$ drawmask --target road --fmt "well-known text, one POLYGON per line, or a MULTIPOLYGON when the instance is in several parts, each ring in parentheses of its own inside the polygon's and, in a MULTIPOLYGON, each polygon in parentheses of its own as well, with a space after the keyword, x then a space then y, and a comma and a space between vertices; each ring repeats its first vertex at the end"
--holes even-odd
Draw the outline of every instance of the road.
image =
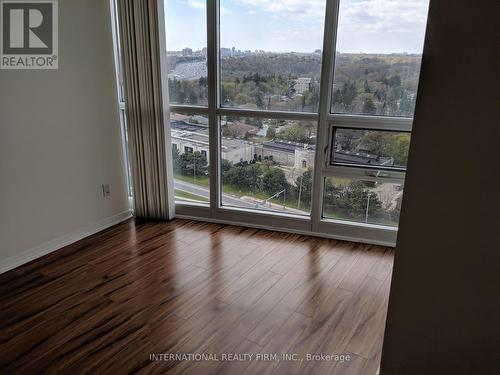
MULTIPOLYGON (((289 207, 285 208, 279 205, 275 205, 271 208, 267 206, 254 203, 246 201, 228 194, 223 194, 223 204, 226 205, 239 207, 265 210, 279 212, 294 213, 299 214, 303 214, 306 212, 295 209, 289 207)), ((175 189, 179 190, 200 196, 210 199, 209 189, 201 186, 180 180, 174 178, 175 189)))
MULTIPOLYGON (((210 196, 209 189, 201 186, 183 181, 174 178, 175 189, 181 190, 186 192, 208 198, 209 200, 210 196)), ((248 208, 256 208, 254 204, 245 201, 227 194, 223 194, 223 200, 224 204, 248 208)))

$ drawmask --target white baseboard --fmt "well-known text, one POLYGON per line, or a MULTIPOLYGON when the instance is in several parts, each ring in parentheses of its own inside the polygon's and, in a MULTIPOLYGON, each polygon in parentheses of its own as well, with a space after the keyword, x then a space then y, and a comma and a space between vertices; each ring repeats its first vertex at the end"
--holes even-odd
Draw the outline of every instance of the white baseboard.
POLYGON ((132 216, 132 211, 128 210, 100 220, 84 227, 78 230, 56 238, 29 249, 22 251, 15 255, 0 261, 0 274, 6 272, 59 249, 105 229, 126 220, 132 216))

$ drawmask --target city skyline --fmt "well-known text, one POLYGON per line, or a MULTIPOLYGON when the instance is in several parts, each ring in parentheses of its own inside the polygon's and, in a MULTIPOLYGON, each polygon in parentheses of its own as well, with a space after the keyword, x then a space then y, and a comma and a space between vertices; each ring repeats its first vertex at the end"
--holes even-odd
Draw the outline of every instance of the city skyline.
MULTIPOLYGON (((325 0, 283 0, 279 1, 249 0, 220 0, 220 42, 222 47, 253 51, 258 50, 269 52, 304 52, 309 53, 322 48, 325 0)), ((342 53, 381 53, 385 54, 398 53, 421 54, 427 14, 428 0, 396 0, 389 3, 382 0, 341 0, 337 43, 336 50, 342 53)), ((206 6, 203 0, 165 0, 167 47, 169 51, 179 51, 187 47, 197 51, 206 46, 206 6), (187 24, 190 32, 185 31, 187 24)))
MULTIPOLYGON (((317 49, 309 51, 268 51, 260 49, 261 50, 246 50, 239 48, 235 46, 221 46, 220 49, 223 50, 230 51, 235 47, 235 51, 241 53, 242 55, 246 53, 265 53, 288 54, 286 53, 295 54, 303 54, 322 53, 322 49, 317 49)), ((367 52, 351 52, 335 51, 341 54, 364 55, 362 54, 371 55, 421 55, 421 52, 391 52, 387 53, 379 52, 375 52, 371 53, 367 52)), ((170 54, 174 53, 177 54, 181 54, 184 50, 188 49, 192 50, 193 54, 201 53, 206 47, 201 49, 193 48, 190 46, 185 46, 177 50, 173 50, 169 48, 168 53, 170 54)))

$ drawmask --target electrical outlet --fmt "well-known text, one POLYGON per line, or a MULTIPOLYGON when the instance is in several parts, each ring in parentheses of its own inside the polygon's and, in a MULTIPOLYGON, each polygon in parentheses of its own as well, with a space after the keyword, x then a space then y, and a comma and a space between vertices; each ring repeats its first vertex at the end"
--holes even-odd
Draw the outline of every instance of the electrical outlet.
POLYGON ((102 184, 102 191, 103 197, 107 197, 110 196, 111 192, 110 189, 110 185, 108 184, 102 184))

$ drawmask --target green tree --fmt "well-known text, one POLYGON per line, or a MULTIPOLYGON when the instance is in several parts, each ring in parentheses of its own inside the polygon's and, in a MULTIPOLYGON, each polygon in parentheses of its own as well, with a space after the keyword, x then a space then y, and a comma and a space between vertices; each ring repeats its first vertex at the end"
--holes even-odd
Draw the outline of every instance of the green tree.
POLYGON ((381 156, 390 156, 391 140, 392 142, 391 135, 385 132, 381 131, 366 131, 365 135, 360 139, 360 145, 369 152, 376 155, 381 156))
POLYGON ((341 92, 342 103, 347 107, 350 107, 352 104, 357 95, 357 90, 354 82, 351 82, 349 79, 343 86, 341 92))
POLYGON ((399 108, 401 115, 408 116, 412 116, 413 114, 414 109, 415 105, 415 100, 414 98, 410 98, 408 94, 404 92, 403 91, 402 96, 400 103, 400 108, 399 108))
POLYGON ((289 185, 286 179, 285 174, 282 169, 278 168, 271 168, 263 174, 262 183, 263 190, 272 195, 277 193, 285 189, 289 190, 289 185))
POLYGON ((276 134, 276 138, 289 141, 303 143, 312 143, 312 142, 308 135, 308 131, 305 127, 298 124, 293 124, 295 125, 290 126, 276 134))
POLYGON ((408 155, 410 142, 410 133, 400 133, 393 137, 391 144, 389 146, 389 151, 390 155, 394 158, 394 164, 400 166, 406 166, 407 162, 408 155))
POLYGON ((354 181, 336 190, 336 196, 333 202, 333 207, 343 213, 343 215, 351 219, 363 221, 366 217, 366 210, 368 205, 368 216, 375 217, 380 214, 382 207, 382 203, 376 194, 368 190, 362 181, 354 181))
POLYGON ((365 78, 364 85, 363 84, 364 88, 365 93, 371 93, 371 90, 368 82, 365 78))
POLYGON ((222 159, 221 162, 221 171, 223 175, 227 172, 232 168, 233 168, 233 163, 230 161, 226 159, 222 159))
POLYGON ((264 107, 264 103, 262 93, 259 91, 257 91, 255 98, 255 102, 256 106, 260 109, 263 109, 264 107))
POLYGON ((362 112, 365 114, 375 114, 376 112, 376 107, 372 99, 370 98, 366 98, 363 103, 363 107, 362 112))
POLYGON ((274 139, 276 135, 276 131, 274 126, 269 126, 266 132, 266 137, 269 139, 274 139))
POLYGON ((242 93, 238 93, 234 98, 234 102, 239 105, 240 105, 252 102, 251 101, 251 97, 246 94, 242 93))
POLYGON ((261 176, 262 172, 258 164, 239 164, 241 165, 236 165, 229 169, 223 176, 223 182, 233 186, 240 189, 248 189, 258 191, 261 189, 261 176))
POLYGON ((208 172, 208 164, 206 156, 196 150, 195 152, 184 153, 180 155, 180 162, 181 170, 182 174, 196 178, 202 176, 206 176, 208 172))
POLYGON ((173 164, 173 168, 175 173, 181 173, 182 170, 182 166, 180 154, 177 148, 172 148, 172 154, 173 164))
POLYGON ((309 206, 311 202, 312 189, 313 175, 313 170, 309 167, 303 174, 296 179, 294 188, 296 197, 299 201, 298 203, 301 207, 305 206, 309 206))
POLYGON ((208 85, 208 81, 207 77, 200 77, 198 81, 199 86, 203 87, 207 87, 208 85))

